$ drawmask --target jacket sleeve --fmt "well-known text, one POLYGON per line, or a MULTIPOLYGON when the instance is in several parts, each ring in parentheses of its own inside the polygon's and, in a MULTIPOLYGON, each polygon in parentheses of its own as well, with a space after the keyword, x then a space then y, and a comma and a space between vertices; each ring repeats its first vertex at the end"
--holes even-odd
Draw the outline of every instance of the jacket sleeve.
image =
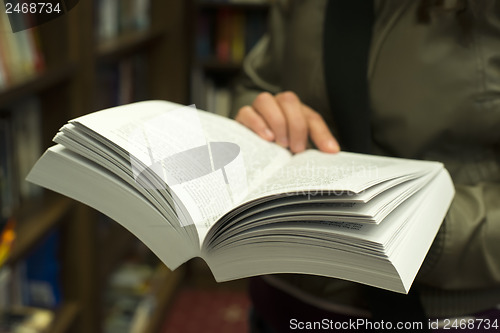
POLYGON ((268 28, 267 32, 245 58, 242 73, 236 82, 233 95, 233 103, 230 117, 234 118, 239 109, 245 105, 251 105, 256 96, 261 92, 266 91, 275 94, 281 91, 281 75, 283 59, 283 52, 285 40, 285 32, 287 4, 282 1, 275 1, 269 12, 268 28))
MULTIPOLYGON (((456 127, 462 128, 460 144, 445 153, 444 161, 455 183, 456 194, 442 227, 424 263, 418 281, 427 285, 448 289, 455 289, 500 288, 500 132, 498 126, 500 122, 500 49, 500 1, 484 1, 478 2, 470 1, 466 4, 471 8, 475 38, 473 42, 474 48, 481 51, 476 54, 476 62, 473 73, 481 73, 482 79, 475 89, 475 104, 467 108, 469 117, 463 117, 461 122, 442 124, 451 131, 456 127)), ((472 87, 479 82, 470 77, 470 83, 472 87)))
POLYGON ((475 185, 455 185, 456 194, 442 227, 424 263, 417 280, 427 285, 451 290, 456 289, 470 289, 500 286, 500 184, 493 182, 482 182, 475 185))

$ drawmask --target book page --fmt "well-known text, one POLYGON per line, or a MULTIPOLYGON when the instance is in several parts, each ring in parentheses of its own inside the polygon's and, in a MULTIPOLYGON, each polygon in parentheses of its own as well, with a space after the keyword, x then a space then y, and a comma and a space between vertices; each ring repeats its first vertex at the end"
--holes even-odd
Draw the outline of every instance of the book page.
POLYGON ((344 152, 333 154, 324 153, 316 150, 308 150, 304 152, 294 155, 290 162, 263 183, 255 192, 251 193, 250 198, 255 198, 285 193, 303 195, 343 195, 347 193, 359 193, 374 185, 390 180, 405 176, 422 175, 442 166, 436 162, 411 160, 344 152))
POLYGON ((247 229, 239 230, 231 236, 223 237, 211 243, 204 255, 217 280, 221 281, 250 276, 277 273, 299 273, 321 275, 349 280, 403 293, 407 293, 443 220, 453 196, 453 184, 447 172, 443 168, 432 181, 388 215, 380 225, 370 225, 355 223, 312 221, 285 221, 273 220, 272 223, 249 225, 247 229))
POLYGON ((262 139, 248 129, 234 121, 225 118, 173 103, 161 101, 148 101, 118 107, 75 119, 71 123, 105 143, 114 145, 127 154, 135 177, 155 178, 158 184, 164 184, 182 204, 190 214, 189 220, 181 219, 181 225, 196 224, 201 244, 207 231, 219 217, 243 201, 249 192, 289 161, 291 154, 286 150, 262 139))

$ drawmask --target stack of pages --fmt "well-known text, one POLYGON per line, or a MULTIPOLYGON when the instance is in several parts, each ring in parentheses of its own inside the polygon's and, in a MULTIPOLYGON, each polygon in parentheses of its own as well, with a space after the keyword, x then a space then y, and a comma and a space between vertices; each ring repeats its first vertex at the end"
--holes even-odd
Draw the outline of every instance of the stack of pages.
POLYGON ((57 144, 46 151, 28 176, 29 181, 81 201, 109 216, 135 234, 172 270, 193 257, 201 257, 206 261, 218 281, 275 273, 298 273, 320 275, 350 280, 402 293, 407 293, 445 216, 454 194, 454 187, 447 172, 441 163, 348 153, 326 154, 313 149, 293 155, 284 148, 264 140, 234 121, 192 108, 164 101, 147 101, 104 110, 72 120, 59 131, 54 140, 57 144))

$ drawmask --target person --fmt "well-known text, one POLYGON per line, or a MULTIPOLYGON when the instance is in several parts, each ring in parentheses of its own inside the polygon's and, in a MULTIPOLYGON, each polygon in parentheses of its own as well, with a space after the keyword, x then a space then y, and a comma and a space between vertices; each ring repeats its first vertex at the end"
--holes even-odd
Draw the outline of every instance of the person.
MULTIPOLYGON (((453 318, 478 318, 467 327, 481 332, 480 318, 500 319, 500 2, 489 0, 468 1, 464 0, 439 1, 387 0, 374 1, 372 22, 354 8, 345 21, 358 20, 339 34, 331 25, 331 14, 339 21, 345 15, 329 7, 345 1, 311 0, 278 0, 270 10, 269 31, 251 51, 244 62, 242 75, 235 87, 233 117, 266 140, 273 141, 295 153, 303 152, 310 143, 325 152, 335 153, 342 149, 408 158, 442 161, 454 180, 456 194, 439 232, 416 278, 413 289, 418 290, 416 297, 427 319, 441 319, 441 325, 453 323, 453 318), (350 33, 366 20, 370 27, 365 60, 352 64, 348 63, 362 47, 348 45, 350 33), (351 77, 361 67, 363 78, 354 83, 351 77), (369 138, 368 146, 363 142, 355 142, 362 136, 369 138), (350 96, 352 102, 339 101, 345 96, 350 96), (342 56, 344 45, 351 49, 342 56)), ((292 330, 292 320, 314 320, 325 318, 340 320, 370 316, 376 308, 400 308, 399 315, 411 310, 397 299, 390 307, 391 297, 374 305, 365 289, 357 283, 310 275, 280 274, 251 279, 250 286, 253 308, 252 321, 254 331, 285 332, 292 330)))

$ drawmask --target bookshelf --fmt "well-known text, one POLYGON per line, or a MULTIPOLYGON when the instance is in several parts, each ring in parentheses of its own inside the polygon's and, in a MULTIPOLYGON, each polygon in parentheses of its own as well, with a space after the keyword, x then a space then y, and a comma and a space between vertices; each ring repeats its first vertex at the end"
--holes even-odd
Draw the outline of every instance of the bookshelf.
POLYGON ((56 68, 47 70, 25 81, 9 85, 2 91, 0 91, 0 107, 4 107, 9 105, 24 96, 32 94, 36 92, 43 91, 53 86, 58 83, 69 79, 75 71, 76 65, 68 62, 56 68))
POLYGON ((70 211, 72 204, 70 199, 51 193, 29 203, 24 203, 21 211, 13 213, 17 219, 16 240, 11 250, 7 263, 7 265, 12 264, 22 259, 26 254, 30 252, 49 230, 56 228, 58 223, 60 223, 65 215, 70 211))
MULTIPOLYGON (((80 2, 66 14, 31 30, 38 42, 43 65, 30 75, 10 80, 3 76, 0 86, 0 117, 11 136, 16 131, 10 127, 10 119, 15 117, 17 105, 25 100, 36 99, 39 133, 37 141, 41 152, 50 146, 52 137, 60 127, 70 119, 103 107, 100 97, 118 95, 122 98, 108 98, 105 107, 141 99, 166 99, 184 104, 188 103, 189 81, 189 39, 187 35, 189 24, 186 19, 187 4, 183 1, 145 0, 122 0, 118 1, 94 0, 80 2), (100 79, 111 72, 109 83, 100 79), (130 14, 126 18, 120 17, 117 12, 130 14), (100 25, 106 18, 107 26, 103 29, 100 25), (116 89, 117 80, 125 85, 116 89), (102 16, 102 6, 107 16, 102 16), (113 8, 111 4, 122 6, 113 8)), ((2 219, 16 217, 16 239, 7 259, 0 271, 14 268, 35 252, 52 231, 56 230, 61 234, 57 260, 60 265, 59 277, 62 293, 62 300, 55 309, 53 322, 47 332, 104 332, 103 299, 105 281, 120 264, 134 238, 129 232, 122 228, 111 227, 103 236, 100 213, 48 190, 34 195, 16 199, 8 214, 2 213, 2 219)), ((147 332, 154 333, 161 324, 163 313, 176 286, 182 279, 182 270, 174 273, 165 270, 161 278, 163 287, 157 290, 156 310, 151 313, 151 321, 147 332)), ((17 166, 14 156, 22 146, 9 149, 9 163, 17 166)), ((0 55, 0 66, 5 63, 5 56, 12 57, 10 49, 2 48, 0 55)), ((0 179, 14 183, 14 176, 8 175, 0 179)), ((0 192, 3 203, 5 193, 0 192)), ((6 35, 0 28, 0 34, 6 35)))
POLYGON ((129 55, 153 44, 161 38, 164 33, 160 30, 156 31, 150 30, 145 31, 137 31, 109 40, 104 41, 99 44, 97 48, 97 61, 102 63, 118 61, 123 57, 129 55))
POLYGON ((235 1, 199 0, 192 0, 191 11, 195 25, 192 32, 192 63, 190 97, 190 102, 199 108, 222 115, 228 115, 231 105, 230 88, 234 79, 239 73, 245 56, 265 32, 267 24, 267 17, 270 1, 250 1, 239 0, 235 1))

